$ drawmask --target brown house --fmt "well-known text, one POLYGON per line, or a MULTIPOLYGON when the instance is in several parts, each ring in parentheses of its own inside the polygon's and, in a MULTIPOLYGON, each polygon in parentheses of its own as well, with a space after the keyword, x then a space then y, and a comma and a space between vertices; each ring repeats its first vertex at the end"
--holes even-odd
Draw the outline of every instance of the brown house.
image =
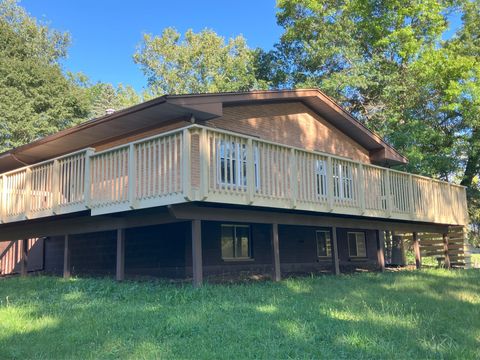
POLYGON ((182 278, 191 276, 195 285, 201 284, 203 275, 248 272, 272 273, 273 279, 279 280, 282 272, 312 272, 326 269, 338 273, 342 267, 384 267, 383 251, 385 230, 412 236, 419 266, 421 259, 420 245, 427 254, 438 254, 447 264, 463 264, 463 229, 468 222, 465 189, 461 186, 389 169, 394 165, 404 164, 407 160, 386 142, 366 128, 331 99, 318 90, 290 90, 190 95, 165 96, 92 120, 0 155, 1 188, 0 267, 2 274, 39 270, 51 273, 116 275, 117 280, 129 276, 147 275, 182 278))

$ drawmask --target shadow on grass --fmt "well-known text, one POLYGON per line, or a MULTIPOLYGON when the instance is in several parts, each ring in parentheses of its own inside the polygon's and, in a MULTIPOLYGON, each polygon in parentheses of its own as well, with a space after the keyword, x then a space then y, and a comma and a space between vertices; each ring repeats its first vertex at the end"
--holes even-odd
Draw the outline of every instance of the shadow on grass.
POLYGON ((349 275, 338 277, 326 276, 286 280, 279 283, 264 282, 255 284, 209 285, 196 291, 187 285, 173 285, 156 282, 127 282, 120 284, 110 280, 90 279, 73 279, 69 281, 49 277, 5 279, 0 285, 0 358, 289 358, 386 358, 480 358, 480 271, 437 271, 349 275))

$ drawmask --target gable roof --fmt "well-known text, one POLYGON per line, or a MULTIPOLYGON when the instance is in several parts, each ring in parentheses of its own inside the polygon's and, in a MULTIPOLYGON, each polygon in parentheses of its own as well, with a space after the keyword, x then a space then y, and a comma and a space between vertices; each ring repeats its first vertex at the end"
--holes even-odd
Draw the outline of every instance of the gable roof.
POLYGON ((94 119, 0 154, 0 173, 26 165, 32 164, 84 148, 146 128, 161 124, 169 121, 194 118, 199 121, 209 120, 221 116, 223 112, 223 106, 231 104, 247 104, 267 102, 301 101, 369 151, 373 162, 382 165, 405 164, 408 160, 381 138, 367 128, 333 100, 318 89, 301 89, 297 90, 278 90, 220 93, 173 95, 165 95, 143 103, 94 119))

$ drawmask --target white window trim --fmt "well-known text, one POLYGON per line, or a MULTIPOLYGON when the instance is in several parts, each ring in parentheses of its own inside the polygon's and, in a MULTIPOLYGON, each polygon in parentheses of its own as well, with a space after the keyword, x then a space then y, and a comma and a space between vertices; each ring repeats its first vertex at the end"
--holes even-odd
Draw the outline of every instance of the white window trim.
POLYGON ((344 200, 354 200, 354 192, 353 171, 353 167, 349 164, 344 164, 338 163, 333 166, 333 171, 334 193, 336 188, 338 193, 333 195, 337 198, 344 200), (349 190, 349 196, 347 196, 346 185, 348 186, 349 190), (344 171, 344 167, 349 170, 344 171))
POLYGON ((319 198, 325 198, 328 196, 327 179, 327 164, 326 160, 322 160, 318 159, 315 162, 315 188, 316 196, 319 198))
MULTIPOLYGON (((247 171, 243 172, 243 167, 248 166, 246 158, 246 144, 233 141, 219 140, 216 144, 216 162, 217 184, 223 187, 232 187, 246 189, 248 180, 247 177, 247 171), (232 160, 232 167, 235 161, 234 172, 234 181, 230 182, 227 178, 227 166, 225 166, 225 181, 222 181, 222 176, 221 167, 222 161, 225 161, 225 165, 232 160), (232 158, 226 156, 227 143, 229 149, 233 147, 235 156, 232 158), (245 151, 245 157, 243 160, 242 155, 245 151), (222 147, 224 156, 222 157, 222 147)), ((255 187, 258 191, 260 186, 259 156, 258 147, 254 146, 254 167, 255 187)))
POLYGON ((315 233, 315 238, 317 249, 317 257, 321 259, 324 259, 331 258, 331 235, 331 231, 329 230, 316 230, 315 233), (329 234, 327 238, 328 244, 326 244, 327 255, 319 255, 318 239, 317 234, 320 233, 320 232, 329 234))
POLYGON ((351 232, 347 232, 347 233, 348 253, 350 258, 367 258, 367 249, 366 244, 367 240, 366 237, 366 233, 361 231, 353 231, 351 232), (355 234, 356 251, 357 255, 351 255, 350 248, 349 234, 355 234), (362 255, 359 254, 358 237, 359 236, 356 236, 361 234, 363 236, 364 246, 365 253, 362 255))

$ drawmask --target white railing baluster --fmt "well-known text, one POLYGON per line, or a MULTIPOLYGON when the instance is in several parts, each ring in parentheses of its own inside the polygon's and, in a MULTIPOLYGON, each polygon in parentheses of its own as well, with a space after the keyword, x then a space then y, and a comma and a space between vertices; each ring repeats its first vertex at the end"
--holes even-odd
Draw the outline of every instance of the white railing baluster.
POLYGON ((131 208, 165 205, 170 201, 201 200, 212 197, 212 201, 232 203, 257 203, 261 206, 279 207, 323 211, 337 211, 343 214, 374 216, 453 224, 467 221, 465 188, 439 181, 338 157, 279 144, 222 130, 193 125, 187 128, 175 130, 99 152, 87 149, 9 172, 1 175, 0 221, 5 222, 71 212, 91 208, 93 214, 112 211, 124 211, 131 208), (196 154, 197 134, 199 139, 199 160, 190 158, 193 150, 196 154), (199 185, 198 192, 195 184, 195 196, 192 196, 192 183, 199 185), (195 136, 194 149, 192 149, 192 132, 195 136))
POLYGON ((255 164, 254 153, 253 140, 248 138, 246 149, 246 172, 247 180, 246 178, 247 190, 247 203, 252 204, 254 200, 256 188, 255 183, 255 164))
POLYGON ((391 191, 390 174, 390 170, 386 168, 385 177, 385 183, 386 203, 386 213, 387 217, 391 217, 392 213, 392 195, 391 191))
POLYGON ((182 189, 184 196, 186 200, 191 200, 191 192, 192 188, 191 183, 191 134, 189 129, 185 129, 182 134, 183 138, 183 147, 182 151, 183 153, 182 176, 182 189))

